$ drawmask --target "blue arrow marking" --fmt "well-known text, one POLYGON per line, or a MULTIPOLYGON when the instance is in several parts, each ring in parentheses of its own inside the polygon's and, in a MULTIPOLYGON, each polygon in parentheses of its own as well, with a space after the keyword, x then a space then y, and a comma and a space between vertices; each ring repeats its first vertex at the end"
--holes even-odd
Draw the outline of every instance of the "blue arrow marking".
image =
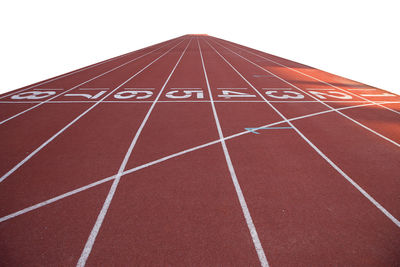
POLYGON ((284 129, 292 129, 292 127, 260 127, 256 128, 246 128, 244 129, 255 134, 260 134, 256 131, 261 130, 267 130, 284 129))

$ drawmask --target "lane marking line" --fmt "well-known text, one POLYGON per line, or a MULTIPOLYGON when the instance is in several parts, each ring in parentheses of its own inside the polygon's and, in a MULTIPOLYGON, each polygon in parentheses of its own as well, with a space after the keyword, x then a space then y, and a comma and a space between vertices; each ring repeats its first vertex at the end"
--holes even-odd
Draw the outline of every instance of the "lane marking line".
POLYGON ((79 90, 108 90, 111 88, 79 88, 79 90))
POLYGON ((270 103, 268 101, 253 85, 242 76, 239 71, 238 71, 207 41, 210 47, 212 47, 216 53, 217 53, 224 59, 226 63, 230 65, 235 72, 255 90, 260 96, 260 97, 264 99, 266 103, 280 115, 282 119, 290 125, 299 134, 301 138, 305 141, 329 164, 340 174, 351 184, 365 197, 377 208, 398 227, 400 227, 400 221, 397 219, 389 212, 369 194, 360 186, 352 179, 329 158, 316 146, 290 121, 273 105, 270 103))
POLYGON ((121 178, 124 171, 128 162, 129 158, 138 139, 150 115, 162 93, 165 87, 172 76, 175 70, 180 62, 188 47, 191 41, 191 38, 171 72, 161 89, 157 97, 153 102, 141 124, 134 137, 129 147, 121 164, 118 172, 107 196, 93 228, 92 229, 84 248, 77 264, 78 267, 84 267, 90 254, 99 231, 101 227, 108 210, 121 178))
POLYGON ((21 115, 38 107, 56 98, 65 94, 70 91, 75 89, 89 82, 98 78, 115 70, 141 58, 158 50, 169 44, 165 45, 160 47, 156 49, 142 55, 126 62, 98 75, 67 90, 46 100, 41 102, 36 105, 31 107, 8 118, 0 122, 0 125, 4 124, 4 123, 21 115))
POLYGON ((361 91, 374 91, 378 89, 372 89, 366 88, 368 89, 362 89, 356 88, 354 89, 348 89, 346 90, 356 91, 360 90, 361 91))
POLYGON ((289 91, 294 89, 292 88, 260 88, 263 90, 288 90, 289 91))
MULTIPOLYGON (((317 103, 321 101, 313 100, 270 100, 271 103, 317 103)), ((58 100, 52 101, 45 104, 52 104, 73 103, 93 103, 97 100, 79 100, 75 101, 71 100, 58 100)), ((152 103, 152 101, 148 100, 106 100, 102 103, 152 103)), ((174 103, 178 102, 191 103, 195 103, 210 102, 210 100, 159 100, 158 103, 174 103)), ((238 100, 232 99, 230 100, 214 100, 214 103, 222 102, 225 103, 244 102, 242 103, 263 102, 265 101, 261 100, 238 100)), ((40 101, 0 101, 0 104, 19 104, 36 103, 40 103, 40 101)), ((368 101, 339 101, 331 100, 327 101, 321 100, 322 102, 333 103, 371 103, 368 101)), ((386 101, 380 100, 382 101, 375 101, 380 104, 399 104, 400 101, 386 101)))
POLYGON ((31 90, 40 91, 44 90, 47 91, 54 91, 61 90, 59 91, 65 90, 60 88, 53 89, 39 88, 35 88, 37 89, 33 89, 31 90))
POLYGON ((78 69, 74 71, 68 72, 64 74, 45 80, 42 82, 36 83, 26 88, 22 89, 18 91, 18 89, 14 90, 7 94, 0 96, 0 99, 7 98, 5 97, 12 96, 13 94, 17 94, 25 91, 30 90, 35 87, 63 78, 71 75, 103 64, 112 61, 125 57, 134 53, 136 53, 155 46, 165 43, 165 44, 170 43, 174 40, 180 38, 180 37, 169 40, 152 45, 141 49, 123 54, 94 64, 78 69))
POLYGON ((246 90, 249 88, 216 88, 219 90, 246 90))
POLYGON ((202 90, 202 88, 170 88, 167 90, 202 90))
MULTIPOLYGON (((277 78, 282 81, 295 88, 304 94, 307 95, 321 103, 330 109, 334 109, 333 107, 324 102, 317 98, 313 95, 307 92, 296 86, 284 79, 268 70, 262 67, 248 59, 228 48, 216 42, 214 43, 216 43, 228 50, 237 55, 246 61, 269 73, 277 78)), ((335 112, 348 119, 363 128, 391 143, 400 148, 400 144, 385 136, 372 129, 352 118, 345 114, 340 111, 336 110, 335 112)), ((369 100, 365 100, 372 103, 375 103, 371 101, 369 100)), ((376 103, 379 106, 383 106, 378 103, 376 103)))
POLYGON ((123 90, 155 90, 155 88, 123 88, 123 90))
POLYGON ((242 211, 244 216, 253 241, 254 246, 258 256, 261 266, 269 266, 267 259, 254 224, 243 193, 238 180, 227 148, 219 120, 214 103, 208 78, 203 57, 200 45, 199 39, 197 39, 198 46, 201 58, 204 75, 206 82, 211 101, 210 101, 216 125, 220 139, 226 161, 237 196, 239 200, 242 211))
POLYGON ((147 65, 139 71, 137 72, 121 84, 118 86, 108 94, 98 101, 93 105, 86 110, 65 126, 55 134, 37 148, 21 161, 5 174, 0 178, 0 183, 2 182, 13 173, 18 169, 26 162, 30 159, 35 155, 48 144, 52 141, 58 136, 71 126, 91 110, 101 103, 101 102, 125 84, 138 75, 146 69, 155 62, 165 55, 174 48, 178 45, 184 41, 182 41, 177 44, 168 50, 160 56, 147 65))
MULTIPOLYGON (((323 83, 327 85, 345 92, 357 97, 358 97, 372 103, 374 103, 375 102, 368 99, 348 91, 337 86, 333 85, 329 83, 307 74, 287 66, 283 64, 277 62, 273 60, 257 54, 248 50, 229 43, 225 41, 228 45, 232 46, 245 51, 249 53, 257 56, 281 66, 291 70, 299 73, 303 75, 323 83)), ((400 114, 400 111, 397 111, 385 106, 379 105, 379 103, 377 103, 377 105, 382 107, 395 113, 400 114)))
MULTIPOLYGON (((57 201, 85 190, 112 180, 117 176, 115 174, 79 188, 73 190, 55 197, 47 200, 28 207, 0 218, 0 223, 7 220, 18 216, 47 205, 57 201)), ((219 143, 223 140, 217 138, 216 140, 181 151, 158 159, 138 166, 127 170, 123 172, 123 176, 129 174, 165 161, 206 147, 219 143)), ((287 121, 293 121, 305 119, 311 117, 318 116, 333 112, 332 110, 325 110, 325 111, 314 113, 309 114, 289 119, 287 121)), ((224 137, 224 140, 229 140, 244 135, 249 134, 249 131, 244 131, 228 136, 224 137)), ((258 130, 267 127, 271 127, 277 125, 286 123, 284 120, 272 123, 255 128, 253 130, 258 130)), ((376 104, 370 103, 366 104, 339 108, 340 110, 349 109, 359 108, 369 106, 373 106, 376 104)))
POLYGON ((389 93, 384 93, 382 94, 361 94, 362 96, 375 97, 396 97, 397 95, 389 93))

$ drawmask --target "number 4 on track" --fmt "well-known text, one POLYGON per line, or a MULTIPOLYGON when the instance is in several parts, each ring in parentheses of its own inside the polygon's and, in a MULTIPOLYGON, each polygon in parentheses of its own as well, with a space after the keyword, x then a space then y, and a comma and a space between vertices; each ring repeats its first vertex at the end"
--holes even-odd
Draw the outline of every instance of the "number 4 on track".
POLYGON ((222 93, 222 95, 218 95, 218 97, 222 97, 227 99, 231 98, 244 97, 255 97, 257 96, 246 93, 234 91, 227 90, 223 90, 222 93))

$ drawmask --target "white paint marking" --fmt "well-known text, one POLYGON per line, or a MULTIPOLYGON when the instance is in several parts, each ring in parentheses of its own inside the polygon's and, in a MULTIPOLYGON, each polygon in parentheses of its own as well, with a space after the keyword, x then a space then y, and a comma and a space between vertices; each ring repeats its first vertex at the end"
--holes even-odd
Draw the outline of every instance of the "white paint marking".
POLYGON ((214 103, 208 79, 203 57, 199 41, 197 38, 201 58, 204 75, 206 82, 211 101, 211 105, 217 128, 221 143, 232 181, 234 185, 242 210, 244 216, 252 238, 254 246, 256 250, 261 266, 269 266, 269 265, 260 241, 258 235, 245 199, 243 194, 238 180, 229 154, 224 138, 214 103))
MULTIPOLYGON (((159 100, 158 103, 180 103, 178 102, 187 103, 196 103, 211 102, 208 100, 179 100, 175 101, 165 100, 159 100)), ((244 103, 261 102, 265 102, 262 100, 238 100, 233 99, 229 100, 214 100, 214 103, 218 102, 229 103, 244 103)), ((319 103, 320 101, 314 100, 300 100, 302 101, 296 100, 291 101, 279 100, 270 100, 271 103, 319 103)), ((45 104, 53 104, 74 103, 93 103, 97 100, 83 100, 77 101, 63 100, 58 101, 52 101, 45 104)), ((142 100, 144 101, 133 101, 111 100, 105 100, 101 103, 150 103, 153 101, 142 100)), ((0 101, 0 104, 19 104, 36 103, 40 103, 40 101, 0 101)), ((327 101, 322 101, 326 103, 372 103, 367 101, 341 101, 329 100, 327 101)), ((383 104, 399 104, 400 101, 376 101, 376 103, 383 104)))
POLYGON ((368 89, 370 88, 366 89, 365 88, 363 89, 358 88, 354 89, 348 89, 346 90, 357 91, 374 91, 378 89, 368 89))
MULTIPOLYGON (((248 62, 273 75, 280 80, 297 89, 303 93, 318 101, 330 109, 334 110, 334 108, 323 101, 322 101, 311 94, 303 90, 284 79, 268 70, 237 53, 230 49, 220 44, 219 45, 221 46, 242 58, 248 62)), ((337 110, 335 110, 335 112, 348 119, 363 128, 391 143, 400 148, 400 144, 381 134, 361 123, 352 118, 345 114, 337 110)), ((370 101, 371 100, 365 100, 367 101, 376 104, 376 105, 386 107, 378 103, 370 101)), ((352 94, 352 93, 347 92, 347 93, 352 94)))
POLYGON ((153 90, 156 88, 123 88, 123 90, 153 90))
POLYGON ((27 109, 4 120, 0 122, 0 125, 23 114, 40 106, 43 104, 48 102, 66 93, 83 85, 104 75, 117 69, 141 58, 160 49, 167 45, 165 45, 158 48, 140 56, 128 61, 109 70, 90 79, 75 86, 68 90, 64 91, 64 92, 53 97, 27 109))
POLYGON ((79 90, 108 90, 111 88, 79 88, 79 90))
MULTIPOLYGON (((45 90, 54 91, 61 90, 61 91, 65 89, 57 89, 59 88, 55 89, 51 88, 52 89, 39 88, 35 88, 37 89, 31 89, 35 91, 40 91, 44 90, 47 91, 45 90)), ((14 94, 16 95, 19 93, 14 94)))
POLYGON ((71 72, 66 73, 44 81, 39 83, 36 83, 26 88, 16 91, 14 90, 8 94, 1 96, 0 99, 2 99, 15 94, 26 91, 38 86, 63 78, 82 71, 87 70, 105 63, 119 59, 140 51, 165 43, 164 47, 165 46, 169 43, 178 38, 174 38, 165 42, 163 42, 156 44, 140 49, 136 51, 131 52, 108 59, 79 69, 71 72))
POLYGON ((361 94, 362 96, 371 97, 395 97, 398 95, 387 93, 383 93, 381 94, 361 94))
MULTIPOLYGON (((85 190, 112 180, 116 177, 116 174, 111 176, 104 178, 93 183, 87 185, 68 192, 58 196, 31 206, 16 212, 0 218, 0 222, 2 222, 34 210, 47 205, 85 190)), ((223 139, 218 139, 213 141, 197 146, 175 153, 153 161, 144 164, 125 171, 121 174, 123 176, 154 165, 179 156, 216 144, 220 143, 223 139)), ((288 119, 288 121, 294 121, 325 114, 333 112, 333 110, 326 110, 324 111, 310 114, 288 119)), ((252 129, 255 130, 272 127, 287 122, 284 120, 257 127, 252 129)), ((224 137, 223 140, 227 140, 235 138, 250 133, 247 131, 243 131, 229 136, 224 137)), ((373 103, 369 103, 367 104, 344 107, 337 109, 340 110, 357 108, 376 105, 373 103)), ((383 105, 388 103, 384 102, 383 105)))
POLYGON ((202 88, 171 88, 168 90, 202 90, 202 88))
MULTIPOLYGON (((376 207, 386 216, 398 227, 400 227, 400 221, 398 220, 391 214, 379 203, 353 180, 341 169, 331 160, 317 147, 303 134, 295 127, 293 123, 289 120, 273 105, 248 81, 243 77, 241 73, 236 70, 221 54, 217 51, 215 49, 212 45, 207 42, 225 61, 229 65, 230 65, 235 72, 255 90, 259 94, 261 98, 263 98, 268 105, 278 113, 281 118, 293 128, 302 138, 304 140, 326 161, 340 174, 350 183, 376 207)), ((231 50, 234 53, 245 59, 245 58, 231 50)))
POLYGON ((227 43, 229 45, 245 51, 251 54, 255 55, 268 61, 276 64, 306 76, 325 84, 332 87, 351 94, 354 96, 358 97, 366 101, 377 104, 379 106, 383 107, 383 108, 398 114, 400 114, 400 111, 397 111, 385 106, 378 104, 380 103, 375 102, 363 97, 358 95, 351 92, 349 92, 337 86, 333 85, 329 83, 307 74, 304 73, 300 71, 287 66, 283 64, 277 62, 273 60, 257 54, 246 49, 239 47, 235 45, 227 43))
POLYGON ((335 89, 327 88, 305 88, 305 90, 310 91, 308 90, 321 91, 331 91, 335 89))
POLYGON ((85 266, 87 259, 89 256, 99 231, 106 215, 120 180, 130 156, 137 141, 152 111, 154 107, 161 95, 164 89, 174 72, 186 51, 191 41, 190 40, 181 55, 171 72, 160 91, 147 113, 135 135, 132 141, 120 167, 105 201, 101 210, 98 216, 94 226, 87 241, 77 264, 78 267, 85 266))
POLYGON ((121 84, 108 94, 82 113, 72 121, 69 123, 59 131, 46 141, 37 148, 21 161, 5 174, 0 178, 0 183, 2 182, 19 168, 26 162, 30 159, 35 155, 48 144, 72 125, 91 110, 99 104, 105 99, 125 84, 142 72, 159 59, 165 55, 183 41, 180 42, 161 55, 132 76, 121 84))
POLYGON ((293 88, 260 88, 263 90, 293 90, 293 88))
POLYGON ((249 88, 216 88, 219 90, 246 90, 249 88))

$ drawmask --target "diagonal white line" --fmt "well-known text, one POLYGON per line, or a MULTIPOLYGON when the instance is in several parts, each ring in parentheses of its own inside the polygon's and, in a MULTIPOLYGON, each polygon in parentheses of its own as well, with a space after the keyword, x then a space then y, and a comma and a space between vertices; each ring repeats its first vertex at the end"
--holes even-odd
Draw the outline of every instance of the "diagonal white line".
POLYGON ((260 97, 264 99, 267 104, 277 113, 281 116, 283 120, 289 124, 318 154, 325 160, 340 174, 374 205, 386 216, 398 227, 400 227, 400 221, 398 220, 379 203, 360 186, 352 179, 330 159, 316 146, 303 134, 299 131, 297 127, 290 121, 273 105, 248 81, 245 77, 220 54, 212 45, 207 42, 212 49, 240 76, 243 80, 251 86, 260 97))
MULTIPOLYGON (((116 174, 92 183, 60 195, 44 201, 23 209, 0 218, 0 223, 7 220, 37 209, 44 206, 48 205, 57 201, 93 187, 115 179, 116 174)), ((251 132, 247 131, 243 131, 238 133, 219 139, 190 148, 161 158, 141 165, 124 171, 122 174, 122 176, 129 174, 165 161, 200 149, 219 143, 223 140, 227 140, 242 136, 251 132)), ((288 119, 288 121, 294 121, 325 114, 332 112, 334 110, 327 110, 319 112, 288 119)), ((284 120, 257 127, 251 129, 255 131, 263 128, 275 126, 287 122, 284 120)), ((368 106, 372 106, 376 104, 371 103, 360 105, 350 106, 339 108, 340 110, 358 108, 368 106)))
POLYGON ((200 53, 204 75, 206 82, 209 95, 211 101, 211 105, 216 125, 220 139, 226 161, 237 196, 244 216, 255 248, 261 265, 264 267, 269 266, 266 256, 261 243, 259 239, 257 231, 252 219, 251 215, 241 188, 235 171, 226 145, 221 127, 214 103, 208 78, 201 49, 200 44, 198 39, 197 39, 199 51, 200 53))
POLYGON ((118 86, 108 94, 98 101, 93 105, 78 116, 59 131, 43 143, 15 166, 0 178, 0 183, 2 182, 31 158, 52 141, 63 132, 76 122, 85 115, 91 110, 101 103, 102 101, 112 94, 122 86, 138 75, 150 66, 155 62, 165 55, 175 47, 184 41, 181 41, 181 42, 177 44, 168 50, 160 56, 147 65, 139 71, 137 72, 128 79, 118 86))
POLYGON ((304 73, 300 71, 277 62, 273 60, 257 54, 248 50, 229 43, 228 44, 230 45, 237 48, 245 51, 249 53, 257 56, 281 66, 296 72, 313 79, 332 87, 342 91, 360 98, 371 103, 373 103, 386 109, 395 113, 400 114, 400 112, 392 109, 388 107, 381 105, 378 103, 363 97, 359 95, 355 94, 337 86, 331 84, 325 81, 319 79, 310 75, 304 73))
POLYGON ((179 38, 179 37, 173 39, 146 47, 145 48, 130 52, 99 62, 67 73, 45 80, 42 82, 36 83, 26 88, 19 90, 14 90, 7 94, 0 96, 0 99, 6 98, 6 97, 26 91, 38 86, 63 78, 71 75, 103 64, 129 55, 135 53, 139 52, 146 49, 159 45, 163 43, 168 43, 174 40, 179 38))
MULTIPOLYGON (((235 54, 250 63, 265 71, 274 76, 280 80, 292 86, 300 91, 306 95, 307 95, 324 105, 330 109, 334 110, 335 109, 331 106, 305 91, 277 75, 257 64, 239 54, 228 48, 220 44, 219 45, 221 46, 235 54)), ((337 110, 335 112, 348 119, 363 128, 391 143, 400 148, 400 144, 374 130, 363 124, 343 113, 337 110)), ((367 101, 373 103, 379 106, 383 106, 382 105, 371 101, 367 101)))
POLYGON ((96 76, 77 85, 63 92, 37 104, 6 119, 0 122, 0 125, 21 115, 38 107, 44 104, 49 102, 54 99, 67 93, 70 91, 75 89, 98 78, 111 72, 126 65, 139 59, 160 49, 168 45, 169 43, 166 44, 160 47, 142 55, 126 62, 111 69, 96 76))
POLYGON ((150 115, 162 93, 165 87, 172 76, 175 70, 180 62, 188 47, 191 41, 191 38, 181 55, 171 72, 153 103, 149 109, 147 113, 135 135, 130 145, 117 174, 112 185, 108 194, 101 210, 94 225, 87 241, 77 264, 80 267, 85 265, 88 258, 90 254, 95 241, 102 224, 117 188, 120 180, 130 156, 137 141, 150 115))

